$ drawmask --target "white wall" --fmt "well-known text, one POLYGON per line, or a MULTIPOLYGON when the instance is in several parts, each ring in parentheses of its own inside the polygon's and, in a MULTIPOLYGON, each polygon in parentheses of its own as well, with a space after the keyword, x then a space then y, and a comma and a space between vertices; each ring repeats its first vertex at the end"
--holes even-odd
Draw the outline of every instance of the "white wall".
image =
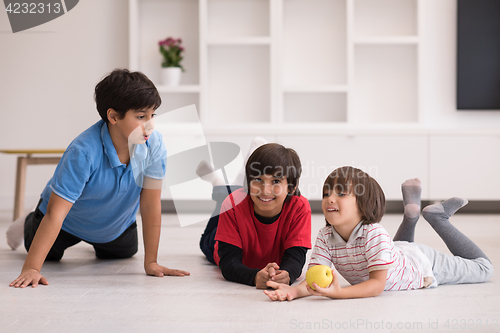
MULTIPOLYGON (((2 128, 0 135, 0 149, 31 148, 65 148, 75 136, 99 119, 93 100, 93 90, 96 83, 108 72, 115 68, 128 66, 128 0, 86 0, 80 2, 72 11, 53 21, 24 32, 11 34, 6 12, 0 9, 0 116, 2 128)), ((426 128, 475 128, 481 131, 489 128, 500 129, 500 112, 486 112, 456 111, 455 101, 456 35, 456 0, 422 0, 422 28, 420 101, 424 116, 423 123, 426 128)), ((0 154, 0 209, 12 209, 15 171, 15 157, 0 154)), ((27 205, 34 203, 53 170, 54 166, 32 166, 28 168, 27 193, 27 205)))
MULTIPOLYGON (((93 91, 96 83, 108 72, 114 69, 128 67, 128 0, 84 0, 66 14, 52 21, 24 32, 12 34, 6 11, 0 8, 0 121, 2 130, 0 132, 0 149, 65 148, 75 136, 100 119, 93 100, 93 91)), ((13 198, 16 157, 0 154, 0 209, 13 209, 13 198)), ((26 206, 35 203, 41 191, 51 175, 56 166, 28 166, 28 173, 26 193, 26 206)))
POLYGON ((421 66, 422 70, 421 99, 420 99, 426 126, 431 127, 463 127, 468 128, 475 127, 500 129, 500 112, 490 111, 456 111, 456 17, 457 5, 456 0, 423 0, 423 14, 421 66))

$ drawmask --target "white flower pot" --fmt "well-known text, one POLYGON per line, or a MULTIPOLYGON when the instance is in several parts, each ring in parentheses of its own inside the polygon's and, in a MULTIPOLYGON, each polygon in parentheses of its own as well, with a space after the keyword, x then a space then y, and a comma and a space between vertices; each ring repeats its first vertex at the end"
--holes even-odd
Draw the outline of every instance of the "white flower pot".
POLYGON ((180 67, 166 67, 161 69, 161 81, 162 85, 171 86, 175 86, 179 85, 181 77, 182 72, 180 67))

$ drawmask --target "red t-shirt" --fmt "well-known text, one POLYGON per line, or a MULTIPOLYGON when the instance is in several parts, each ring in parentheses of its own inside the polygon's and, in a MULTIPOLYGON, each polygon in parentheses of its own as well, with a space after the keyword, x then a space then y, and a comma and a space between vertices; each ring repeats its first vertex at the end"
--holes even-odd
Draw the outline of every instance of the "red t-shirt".
POLYGON ((290 200, 284 203, 279 219, 271 224, 265 224, 258 221, 254 214, 254 205, 251 198, 244 189, 239 189, 226 198, 222 206, 215 238, 214 259, 218 266, 220 260, 218 253, 218 240, 241 248, 243 252, 242 262, 246 267, 262 269, 269 263, 275 262, 279 265, 285 250, 297 246, 311 248, 311 210, 308 200, 301 196, 291 196, 290 200))

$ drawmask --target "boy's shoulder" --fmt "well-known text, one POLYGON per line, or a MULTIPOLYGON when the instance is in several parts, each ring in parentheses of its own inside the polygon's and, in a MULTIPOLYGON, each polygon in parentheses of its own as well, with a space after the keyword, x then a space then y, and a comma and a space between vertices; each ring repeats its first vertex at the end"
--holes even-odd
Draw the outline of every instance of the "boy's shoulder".
POLYGON ((382 237, 386 237, 390 239, 390 236, 386 229, 379 223, 371 223, 369 224, 363 225, 363 234, 365 238, 370 239, 382 237))
MULTIPOLYGON (((105 124, 104 121, 100 120, 98 122, 88 128, 77 136, 67 147, 62 159, 69 161, 66 163, 88 163, 95 166, 95 162, 102 160, 102 156, 104 152, 106 145, 104 142, 106 139, 102 132, 103 130, 107 130, 107 125, 104 129, 105 124)), ((113 144, 108 134, 109 143, 113 144)))
POLYGON ((310 204, 308 200, 308 199, 301 195, 292 195, 287 203, 290 208, 293 209, 302 209, 306 210, 311 211, 310 204))
POLYGON ((102 147, 103 140, 102 135, 103 127, 105 124, 103 120, 100 120, 94 124, 81 133, 72 141, 68 147, 68 149, 79 149, 85 152, 88 151, 88 152, 95 151, 97 147, 102 147))
POLYGON ((250 197, 247 192, 244 188, 241 188, 234 191, 227 196, 224 200, 222 205, 226 211, 230 209, 241 209, 246 208, 240 204, 246 201, 251 200, 250 197))

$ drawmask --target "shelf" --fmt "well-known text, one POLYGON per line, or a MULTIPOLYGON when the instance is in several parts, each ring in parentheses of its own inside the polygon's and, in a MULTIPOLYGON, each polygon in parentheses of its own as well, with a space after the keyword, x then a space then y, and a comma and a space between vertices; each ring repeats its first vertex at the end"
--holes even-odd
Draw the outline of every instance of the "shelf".
POLYGON ((271 71, 269 46, 263 45, 256 46, 252 45, 237 46, 231 45, 208 48, 207 60, 208 64, 207 73, 209 83, 207 88, 208 96, 208 101, 207 119, 210 124, 232 124, 238 122, 254 123, 259 122, 269 122, 271 113, 270 90, 270 71, 271 71))
POLYGON ((154 82, 160 82, 160 73, 162 58, 159 49, 158 42, 168 37, 181 38, 183 47, 186 49, 182 63, 186 71, 182 73, 182 84, 192 85, 200 83, 199 78, 200 73, 199 58, 199 22, 198 18, 199 8, 198 0, 168 0, 162 1, 130 0, 131 13, 130 32, 130 68, 144 73, 154 82), (175 13, 175 15, 168 16, 168 13, 175 13))
POLYGON ((347 95, 344 93, 334 93, 322 91, 323 92, 316 92, 286 93, 284 97, 284 119, 285 123, 326 123, 347 122, 347 95))
POLYGON ((348 86, 346 85, 322 85, 318 86, 287 86, 283 87, 283 92, 288 93, 319 93, 323 92, 327 93, 342 92, 348 92, 348 86))
POLYGON ((184 85, 174 86, 156 85, 157 90, 161 93, 199 93, 200 91, 200 86, 198 85, 184 85))
POLYGON ((377 45, 360 45, 355 47, 354 67, 355 67, 351 110, 350 115, 350 120, 355 123, 391 123, 418 122, 418 91, 417 50, 415 45, 392 45, 381 47, 377 45))
POLYGON ((207 18, 208 38, 226 38, 243 37, 270 36, 270 0, 207 0, 207 18))
MULTIPOLYGON (((423 136, 447 137, 454 136, 471 136, 469 137, 481 136, 500 137, 500 129, 489 128, 485 129, 479 128, 460 128, 462 129, 441 127, 438 128, 428 127, 418 123, 405 123, 351 124, 343 122, 332 123, 326 122, 301 122, 299 123, 287 123, 286 125, 278 126, 268 123, 236 123, 231 126, 220 124, 202 124, 201 130, 204 135, 221 137, 228 136, 272 136, 279 135, 308 136, 312 135, 319 136, 337 136, 341 135, 357 137, 362 136, 394 136, 401 137, 418 135, 423 136)), ((181 126, 170 122, 168 123, 156 123, 155 129, 162 133, 168 133, 168 135, 195 136, 200 134, 200 123, 186 123, 181 126)))
POLYGON ((354 0, 354 35, 359 36, 416 36, 418 29, 418 0, 354 0))
POLYGON ((207 41, 207 45, 211 46, 216 45, 270 45, 271 43, 271 38, 269 37, 235 37, 233 38, 226 38, 210 39, 207 41))
POLYGON ((231 126, 216 124, 201 124, 193 122, 183 124, 180 126, 170 121, 170 118, 168 122, 156 122, 155 129, 164 135, 177 136, 195 136, 201 134, 220 137, 231 136, 248 136, 252 137, 259 136, 268 136, 283 135, 306 136, 310 135, 321 136, 336 136, 340 135, 353 136, 381 135, 382 136, 396 136, 401 137, 419 135, 423 136, 444 137, 458 136, 465 137, 485 137, 500 138, 500 129, 496 128, 467 128, 445 127, 433 127, 418 123, 401 123, 353 124, 342 122, 333 123, 325 122, 320 123, 315 122, 288 123, 285 125, 277 125, 269 123, 236 123, 231 126))
POLYGON ((285 0, 283 4, 282 47, 280 65, 282 69, 282 80, 284 86, 310 85, 338 85, 347 83, 347 9, 345 0, 285 0))
MULTIPOLYGON (((162 100, 162 104, 156 111, 155 123, 157 124, 162 122, 165 120, 161 116, 162 114, 190 105, 199 105, 199 93, 185 92, 179 93, 168 93, 168 95, 161 96, 162 100)), ((199 117, 194 117, 190 115, 180 113, 176 113, 176 117, 170 116, 168 117, 168 121, 172 123, 180 123, 184 126, 185 123, 199 123, 199 117)), ((164 94, 161 91, 160 94, 164 94)), ((175 126, 179 127, 178 125, 175 126)))
POLYGON ((415 44, 415 45, 419 43, 419 38, 416 36, 379 36, 375 37, 369 36, 364 36, 360 37, 356 37, 354 40, 354 44, 359 45, 396 45, 400 44, 402 45, 415 44))

